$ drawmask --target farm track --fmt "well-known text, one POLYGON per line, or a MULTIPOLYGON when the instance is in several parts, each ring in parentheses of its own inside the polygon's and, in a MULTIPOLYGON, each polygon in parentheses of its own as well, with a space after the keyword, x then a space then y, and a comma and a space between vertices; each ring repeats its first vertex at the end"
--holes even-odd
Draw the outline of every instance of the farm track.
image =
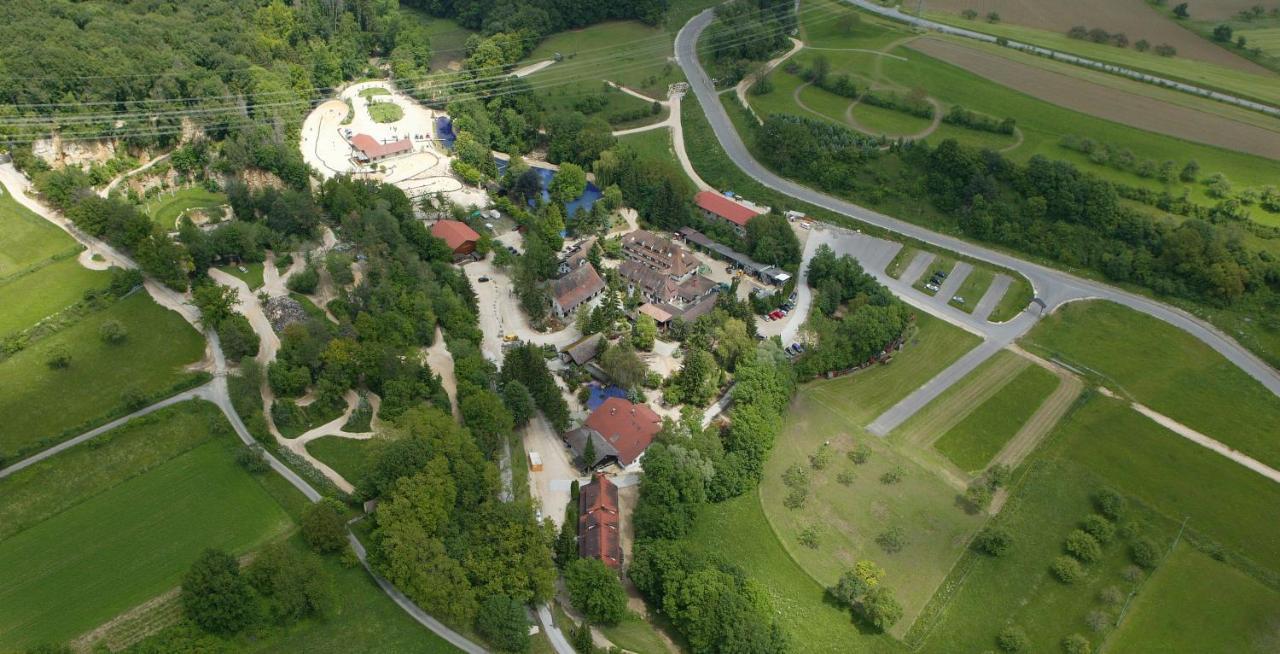
POLYGON ((922 419, 908 426, 903 432, 904 442, 921 448, 930 447, 935 441, 1005 387, 1024 369, 1030 364, 1025 358, 1015 356, 1011 357, 1006 356, 972 378, 954 393, 929 407, 922 414, 922 419))
POLYGON ((1083 390, 1084 385, 1080 378, 1051 365, 1049 369, 1060 378, 1060 383, 1054 391, 993 459, 994 462, 1006 464, 1012 468, 1020 464, 1053 429, 1074 403, 1083 390))
POLYGON ((1273 159, 1280 159, 1280 133, 1191 108, 1170 104, 1151 97, 1131 93, 1065 74, 1047 70, 1001 57, 952 41, 927 36, 915 41, 907 47, 960 68, 1003 86, 1064 108, 1147 131, 1273 159))

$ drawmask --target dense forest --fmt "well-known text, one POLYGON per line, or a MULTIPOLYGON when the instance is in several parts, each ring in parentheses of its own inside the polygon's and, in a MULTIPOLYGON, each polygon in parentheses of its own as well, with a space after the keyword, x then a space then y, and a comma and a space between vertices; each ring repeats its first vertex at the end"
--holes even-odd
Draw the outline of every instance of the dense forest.
POLYGON ((967 237, 1046 257, 1065 265, 1093 269, 1112 281, 1142 285, 1160 294, 1238 308, 1254 307, 1280 329, 1280 261, 1252 243, 1230 218, 1215 215, 1172 220, 1149 209, 1123 202, 1121 193, 1112 183, 1083 172, 1068 163, 1035 156, 1024 164, 1008 160, 996 151, 975 149, 947 139, 935 147, 915 142, 889 144, 887 149, 845 128, 797 116, 771 115, 757 133, 758 152, 769 165, 784 175, 809 182, 824 190, 877 203, 887 198, 926 198, 936 212, 967 237))
POLYGON ((455 19, 463 26, 490 34, 501 32, 518 32, 535 39, 551 33, 578 28, 603 21, 634 19, 653 25, 661 22, 668 5, 668 0, 546 0, 538 2, 515 0, 402 0, 402 4, 422 9, 435 16, 455 19))

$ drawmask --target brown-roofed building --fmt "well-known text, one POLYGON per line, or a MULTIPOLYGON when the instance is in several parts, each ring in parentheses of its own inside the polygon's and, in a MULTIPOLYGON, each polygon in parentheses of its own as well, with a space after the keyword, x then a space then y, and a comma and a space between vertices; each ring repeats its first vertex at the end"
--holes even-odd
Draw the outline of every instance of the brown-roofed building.
POLYGON ((559 275, 565 275, 577 268, 588 262, 590 251, 595 244, 595 238, 589 238, 576 244, 569 249, 559 263, 557 273, 559 275))
POLYGON ((591 483, 582 487, 579 492, 578 523, 578 552, 581 557, 598 559, 614 570, 621 569, 623 556, 621 545, 619 498, 617 486, 601 473, 596 473, 591 483))
POLYGON ((646 230, 636 230, 623 236, 621 240, 622 253, 625 258, 668 276, 677 282, 682 282, 697 271, 698 263, 691 253, 682 246, 670 239, 659 236, 646 230))
POLYGON ((713 221, 719 221, 729 225, 741 236, 745 236, 747 223, 759 213, 720 194, 710 191, 700 191, 695 197, 695 203, 707 219, 713 221))
POLYGON ((588 438, 592 441, 595 454, 594 461, 585 462, 588 467, 594 469, 614 463, 626 468, 636 463, 662 427, 662 419, 646 404, 634 404, 624 398, 610 397, 594 410, 582 426, 565 433, 564 438, 578 457, 583 455, 588 438))
POLYGON ((670 276, 660 271, 655 270, 635 261, 629 260, 622 262, 618 269, 618 273, 628 284, 628 292, 638 290, 649 301, 655 303, 673 302, 676 298, 679 286, 670 276))
POLYGON ((561 360, 567 363, 571 361, 578 365, 584 365, 593 359, 598 355, 604 340, 603 334, 597 333, 584 337, 565 347, 561 351, 561 360))
POLYGON ((432 235, 445 241, 455 255, 467 255, 473 253, 480 236, 469 226, 459 221, 451 220, 440 220, 431 225, 430 231, 432 235))
POLYGON ((394 141, 383 143, 366 134, 357 134, 351 138, 350 143, 358 152, 360 157, 365 161, 374 162, 396 155, 412 151, 413 147, 411 139, 405 138, 394 141))
POLYGON ((562 318, 573 312, 577 307, 597 296, 606 289, 606 284, 600 276, 593 265, 588 262, 550 283, 553 310, 558 317, 562 318))

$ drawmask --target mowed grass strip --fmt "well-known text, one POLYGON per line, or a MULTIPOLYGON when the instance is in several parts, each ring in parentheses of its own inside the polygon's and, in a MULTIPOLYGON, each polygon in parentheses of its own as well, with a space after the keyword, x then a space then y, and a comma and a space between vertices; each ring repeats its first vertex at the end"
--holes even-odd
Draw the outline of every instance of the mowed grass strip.
POLYGON ((242 553, 285 531, 291 524, 283 510, 233 458, 234 447, 229 440, 206 443, 153 470, 95 496, 0 543, 0 648, 18 648, 69 639, 178 584, 187 567, 203 549, 211 547, 242 553))
POLYGON ((1120 652, 1150 651, 1171 654, 1198 654, 1204 652, 1231 652, 1237 654, 1273 654, 1280 645, 1275 625, 1280 624, 1280 594, 1231 566, 1217 561, 1183 543, 1168 556, 1129 608, 1125 619, 1108 645, 1109 651, 1120 652), (1211 611, 1200 610, 1204 607, 1212 607, 1211 611))
POLYGON ((1187 519, 1187 528, 1200 533, 1274 573, 1280 573, 1280 486, 1263 476, 1167 430, 1118 401, 1095 395, 1063 420, 1053 443, 1057 458, 1087 468, 1110 485, 1139 500, 1172 521, 1187 519))
POLYGON ((205 343, 198 333, 176 313, 158 306, 145 292, 136 292, 105 309, 88 315, 70 327, 37 342, 0 363, 0 414, 6 417, 0 425, 0 457, 12 457, 17 453, 49 445, 75 434, 63 434, 71 428, 87 427, 125 406, 123 394, 133 392, 148 395, 165 391, 189 376, 181 368, 202 358, 205 343), (108 320, 120 321, 129 334, 124 344, 106 345, 99 336, 99 327, 108 320), (63 348, 71 355, 70 365, 63 369, 51 369, 46 362, 52 349, 63 348))
POLYGON ((227 203, 227 198, 223 193, 210 191, 202 187, 196 186, 162 194, 144 204, 144 210, 156 224, 166 229, 173 229, 179 217, 185 212, 192 209, 211 209, 227 203))
POLYGON ((306 448, 310 454, 330 467, 348 481, 353 484, 359 483, 372 464, 379 444, 372 439, 359 440, 337 436, 325 436, 307 443, 306 448))
POLYGON ((10 188, 0 185, 0 279, 8 277, 55 255, 80 251, 81 247, 67 234, 29 210, 12 197, 10 188))
POLYGON ((1157 319, 1113 303, 1094 301, 1067 304, 1042 320, 1023 341, 1043 356, 1059 358, 1071 365, 1086 368, 1106 377, 1105 385, 1130 395, 1134 400, 1274 467, 1280 467, 1280 439, 1275 438, 1280 420, 1280 399, 1215 351, 1191 335, 1157 319))
POLYGON ((975 267, 967 276, 955 293, 956 297, 963 298, 964 302, 957 302, 954 297, 947 300, 950 305, 958 308, 967 313, 972 313, 974 309, 983 296, 993 280, 995 273, 990 269, 975 267))
POLYGON ((106 287, 110 280, 110 274, 104 271, 89 270, 81 265, 76 257, 67 257, 31 272, 0 283, 0 337, 24 330, 80 300, 87 290, 106 287))
POLYGON ((982 470, 1027 421, 1057 386, 1060 380, 1057 376, 1037 364, 1025 368, 1002 389, 939 438, 933 447, 962 469, 972 473, 982 470))
POLYGON ((47 519, 84 500, 163 464, 175 457, 227 432, 228 427, 220 411, 212 403, 192 401, 170 407, 130 422, 95 439, 28 467, 0 481, 0 540, 47 519))

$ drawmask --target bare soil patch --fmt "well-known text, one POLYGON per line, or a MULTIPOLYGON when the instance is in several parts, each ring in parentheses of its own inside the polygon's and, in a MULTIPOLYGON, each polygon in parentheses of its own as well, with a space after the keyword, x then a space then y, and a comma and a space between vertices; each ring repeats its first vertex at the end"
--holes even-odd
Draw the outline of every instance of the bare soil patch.
POLYGON ((994 82, 1065 108, 1130 126, 1179 138, 1274 159, 1280 159, 1280 134, 1223 117, 1189 108, 1167 104, 1156 99, 1126 92, 1067 75, 1016 62, 953 42, 934 38, 924 38, 911 43, 909 47, 930 56, 955 65, 994 82))
MULTIPOLYGON (((956 15, 967 9, 974 9, 983 17, 993 10, 999 14, 1002 22, 1062 33, 1075 26, 1104 29, 1112 33, 1125 33, 1132 42, 1144 38, 1153 44, 1167 43, 1176 47, 1179 57, 1212 63, 1251 73, 1270 74, 1267 70, 1204 39, 1160 14, 1141 0, 1075 0, 1068 2, 1048 2, 1044 0, 932 0, 928 4, 928 11, 939 11, 956 15)), ((1211 14, 1222 13, 1216 7, 1257 5, 1257 0, 1197 0, 1189 4, 1193 19, 1208 19, 1211 14)))

